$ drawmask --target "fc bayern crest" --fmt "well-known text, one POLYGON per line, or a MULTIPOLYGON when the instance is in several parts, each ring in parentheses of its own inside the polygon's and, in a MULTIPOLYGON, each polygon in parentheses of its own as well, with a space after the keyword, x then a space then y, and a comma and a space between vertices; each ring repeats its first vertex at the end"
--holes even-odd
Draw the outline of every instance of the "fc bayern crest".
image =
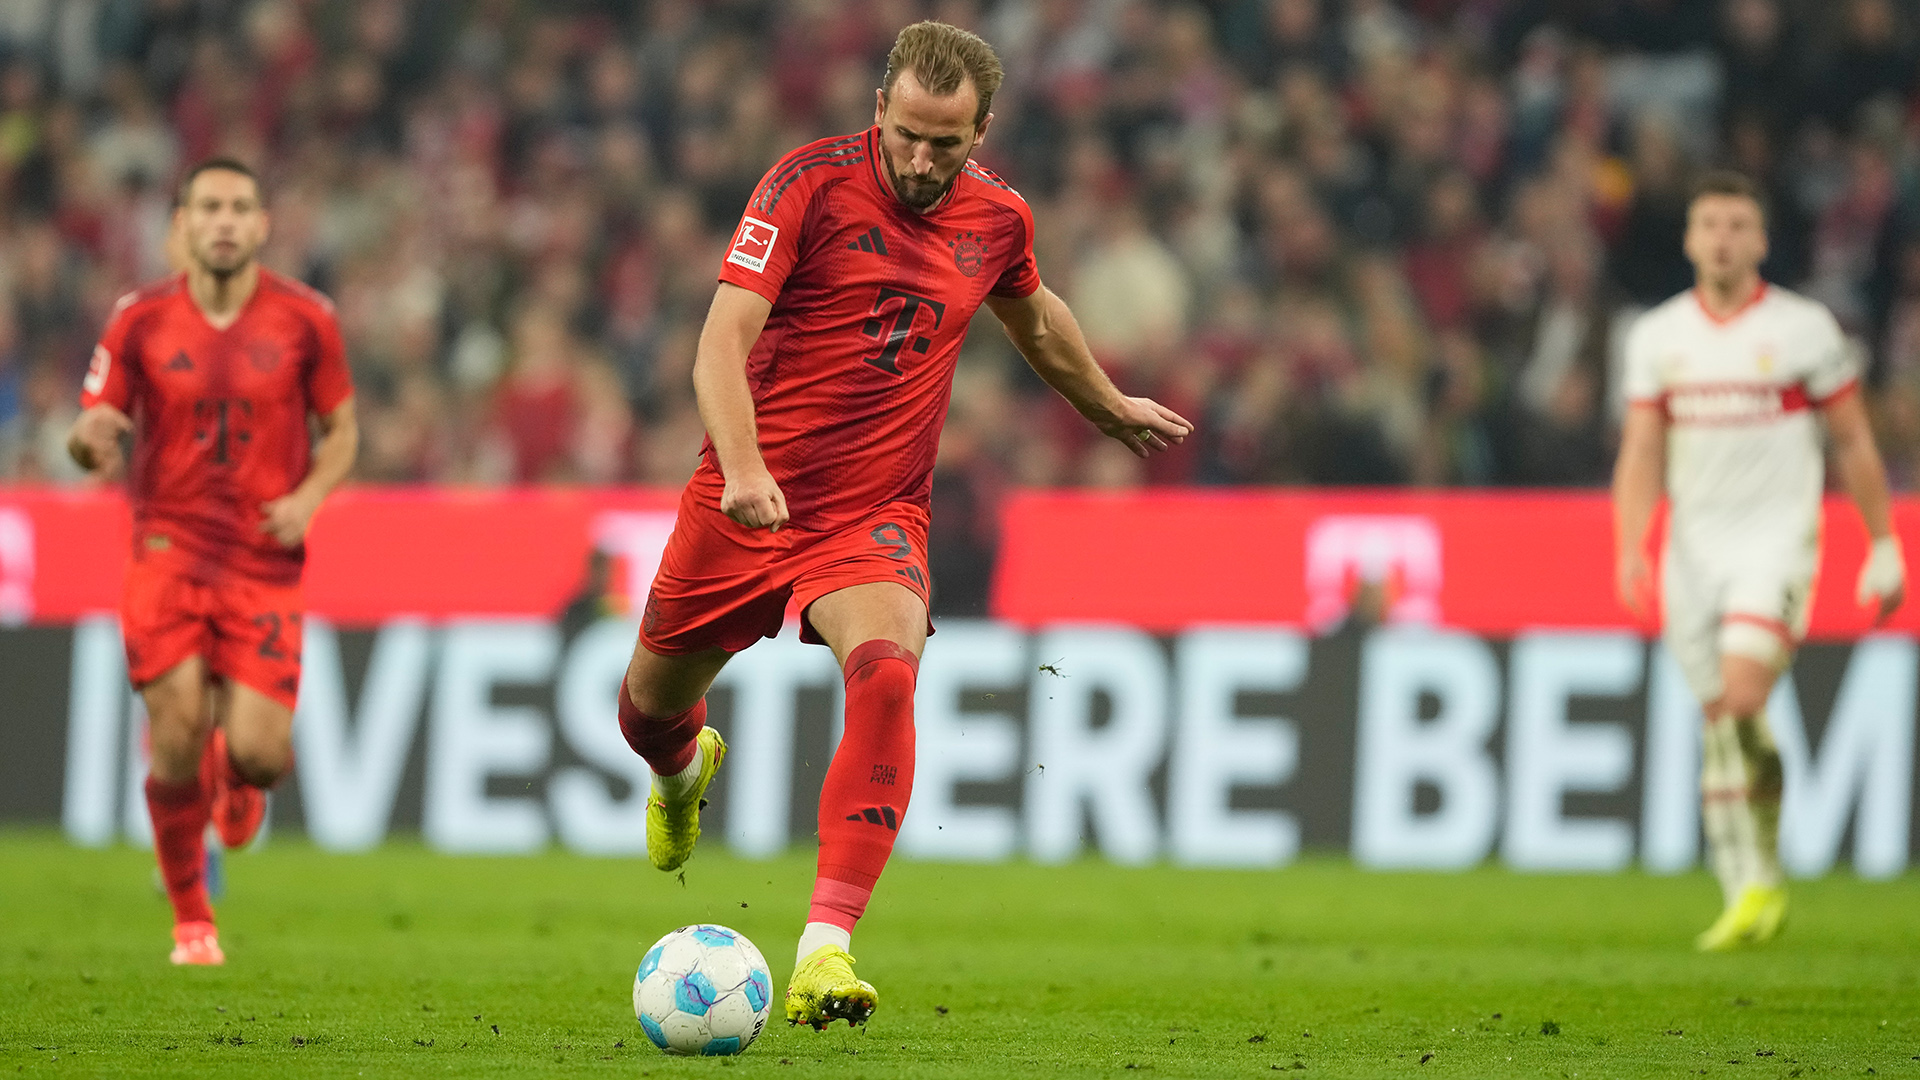
POLYGON ((270 340, 254 340, 244 347, 251 366, 258 372, 269 373, 279 366, 282 359, 282 350, 280 345, 270 340))
POLYGON ((983 268, 986 251, 984 241, 973 231, 964 231, 956 234, 948 243, 953 252, 955 266, 961 273, 970 278, 976 276, 983 268))

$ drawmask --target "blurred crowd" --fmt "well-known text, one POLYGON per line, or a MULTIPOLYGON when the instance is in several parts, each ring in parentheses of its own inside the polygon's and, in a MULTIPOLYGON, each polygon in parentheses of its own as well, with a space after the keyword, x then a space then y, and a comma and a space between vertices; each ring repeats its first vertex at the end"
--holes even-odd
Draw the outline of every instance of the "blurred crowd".
POLYGON ((679 484, 691 472, 702 431, 688 378, 696 339, 730 230, 762 170, 797 143, 866 127, 892 35, 922 16, 971 27, 998 47, 1008 74, 981 157, 1033 203, 1041 274, 1073 304, 1099 356, 1125 388, 1156 396, 1201 424, 1189 446, 1145 464, 1100 439, 1037 382, 987 319, 963 359, 935 488, 946 578, 957 591, 990 558, 997 496, 1011 486, 1186 484, 1594 485, 1607 477, 1619 407, 1617 347, 1628 319, 1691 281, 1679 244, 1690 177, 1715 164, 1749 171, 1768 191, 1773 248, 1766 275, 1832 305, 1868 366, 1871 408, 1898 487, 1920 485, 1920 12, 1915 0, 240 0, 8 0, 0 5, 0 480, 76 480, 60 448, 94 336, 117 295, 165 272, 169 199, 182 166, 218 152, 256 163, 266 179, 275 230, 264 260, 335 297, 356 376, 364 434, 359 478, 375 482, 679 484))

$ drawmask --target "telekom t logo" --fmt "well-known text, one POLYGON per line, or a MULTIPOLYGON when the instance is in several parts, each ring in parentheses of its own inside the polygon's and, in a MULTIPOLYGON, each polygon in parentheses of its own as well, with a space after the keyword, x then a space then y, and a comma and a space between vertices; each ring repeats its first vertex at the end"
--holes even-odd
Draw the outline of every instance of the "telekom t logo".
POLYGON ((1322 516, 1309 527, 1306 537, 1305 583, 1307 595, 1306 623, 1316 630, 1330 629, 1347 615, 1354 582, 1377 582, 1388 590, 1387 620, 1394 622, 1437 623, 1440 618, 1439 598, 1442 584, 1441 532, 1432 520, 1420 515, 1352 514, 1322 516))
POLYGON ((915 323, 922 309, 927 310, 932 316, 932 331, 937 331, 943 322, 946 305, 938 301, 883 286, 879 291, 869 318, 862 326, 862 334, 883 345, 877 354, 863 357, 863 361, 893 375, 902 374, 897 361, 903 348, 909 348, 913 352, 924 356, 932 346, 932 338, 915 335, 915 323))

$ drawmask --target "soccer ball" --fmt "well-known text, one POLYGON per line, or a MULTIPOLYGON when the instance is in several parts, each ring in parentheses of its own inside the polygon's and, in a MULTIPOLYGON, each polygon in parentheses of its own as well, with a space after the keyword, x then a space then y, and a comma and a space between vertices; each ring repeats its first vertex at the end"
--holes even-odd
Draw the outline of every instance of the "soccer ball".
POLYGON ((686 1055, 732 1055, 744 1051, 761 1032, 769 1016, 771 1000, 771 973, 760 951, 744 936, 723 926, 702 924, 683 927, 666 934, 646 953, 637 970, 632 994, 636 1017, 649 1039, 666 1053, 686 1055))

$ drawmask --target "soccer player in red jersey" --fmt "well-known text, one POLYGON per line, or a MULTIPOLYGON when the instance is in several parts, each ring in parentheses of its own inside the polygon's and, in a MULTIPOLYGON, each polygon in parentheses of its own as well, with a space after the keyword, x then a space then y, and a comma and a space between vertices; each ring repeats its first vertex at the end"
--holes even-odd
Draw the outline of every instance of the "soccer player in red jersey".
POLYGON ((988 131, 1002 66, 984 40, 949 25, 925 21, 902 30, 891 52, 872 128, 789 152, 761 180, 732 239, 698 349, 693 379, 708 438, 653 585, 619 704, 622 733, 655 773, 648 814, 648 855, 657 868, 673 870, 692 854, 702 796, 726 750, 717 733, 704 726, 704 695, 730 655, 779 630, 790 598, 800 609, 802 640, 831 647, 846 679, 845 728, 820 795, 818 877, 785 1001, 788 1021, 823 1028, 834 1018, 863 1023, 878 1003, 874 988, 854 976, 848 948, 905 814, 914 771, 913 691, 929 624, 926 546, 931 471, 965 329, 981 304, 989 306, 1035 371, 1095 426, 1143 457, 1185 437, 1193 426, 1154 401, 1124 396, 1097 366, 1067 305, 1041 284, 1032 255, 1033 215, 1016 191, 969 159, 988 131))
POLYGON ((130 675, 147 706, 152 763, 145 788, 164 883, 175 912, 174 964, 223 964, 203 875, 204 832, 211 819, 228 848, 246 843, 259 828, 269 788, 291 765, 291 720, 300 674, 304 538, 315 510, 350 469, 358 446, 352 387, 331 303, 315 290, 261 268, 255 257, 270 227, 256 177, 240 162, 217 158, 194 167, 182 185, 174 223, 188 255, 186 270, 120 299, 94 352, 68 448, 79 464, 106 478, 127 471, 135 522, 121 615, 130 675), (322 433, 316 445, 309 432, 310 413, 322 433), (133 437, 129 463, 120 442, 133 437))

